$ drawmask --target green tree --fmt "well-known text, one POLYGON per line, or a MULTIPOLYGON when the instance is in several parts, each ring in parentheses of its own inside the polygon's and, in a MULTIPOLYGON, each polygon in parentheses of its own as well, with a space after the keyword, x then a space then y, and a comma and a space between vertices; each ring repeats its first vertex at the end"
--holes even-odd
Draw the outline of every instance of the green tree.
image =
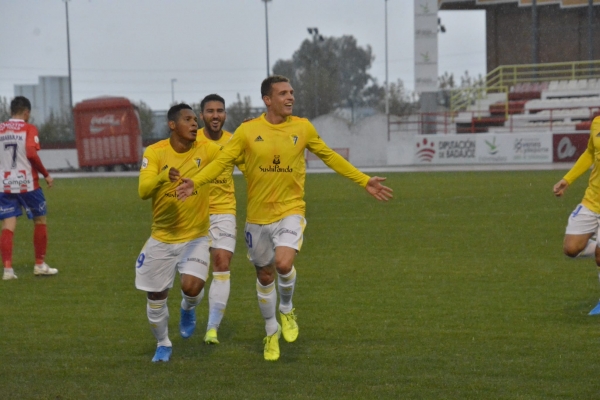
POLYGON ((202 119, 200 117, 201 112, 202 114, 202 110, 200 106, 201 102, 197 102, 199 103, 191 103, 189 104, 197 116, 198 118, 198 124, 199 128, 203 128, 204 127, 204 123, 202 119))
POLYGON ((11 116, 10 109, 10 105, 8 99, 5 97, 0 97, 0 122, 2 122, 7 121, 10 117, 11 116))
POLYGON ((463 75, 460 78, 460 85, 456 86, 456 80, 453 75, 446 72, 438 78, 439 92, 439 104, 448 108, 452 107, 452 102, 459 104, 472 104, 481 94, 481 90, 486 87, 485 79, 481 74, 476 77, 470 76, 468 71, 465 71, 463 75))
POLYGON ((366 86, 373 79, 367 72, 374 59, 371 46, 359 47, 355 38, 351 36, 325 38, 317 34, 313 38, 304 40, 299 48, 293 55, 291 60, 278 60, 273 67, 273 73, 286 76, 290 79, 295 91, 295 114, 309 118, 328 113, 341 106, 354 106, 365 102, 366 86))
POLYGON ((142 139, 149 139, 153 138, 153 134, 155 126, 152 109, 144 101, 140 100, 139 102, 135 103, 139 115, 142 134, 142 139))
POLYGON ((418 102, 414 93, 408 93, 402 81, 399 78, 397 82, 392 82, 389 86, 389 111, 391 115, 403 116, 415 113, 419 108, 418 102))
POLYGON ((233 133, 241 123, 248 118, 256 117, 253 114, 253 109, 251 104, 251 100, 250 96, 246 96, 243 100, 238 92, 237 97, 237 101, 231 104, 226 108, 227 114, 226 123, 225 121, 224 129, 233 133))
MULTIPOLYGON (((416 95, 407 91, 401 79, 396 82, 392 82, 389 86, 389 99, 388 104, 390 114, 400 116, 408 115, 417 111, 419 107, 416 95)), ((384 114, 386 110, 385 103, 385 86, 380 86, 375 82, 371 85, 362 91, 361 98, 362 102, 356 105, 366 107, 372 107, 384 114)))
POLYGON ((41 143, 59 143, 70 142, 75 140, 72 128, 71 117, 67 112, 57 114, 52 111, 46 121, 39 126, 39 135, 41 143))

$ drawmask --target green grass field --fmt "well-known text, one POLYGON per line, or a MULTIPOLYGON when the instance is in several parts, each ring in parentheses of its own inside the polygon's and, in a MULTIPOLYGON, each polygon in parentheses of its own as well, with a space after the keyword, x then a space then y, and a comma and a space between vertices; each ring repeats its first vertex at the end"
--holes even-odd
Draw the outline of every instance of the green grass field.
MULTIPOLYGON (((49 240, 48 263, 61 271, 55 278, 33 277, 32 224, 21 217, 15 238, 14 265, 19 280, 0 282, 0 399, 159 399, 164 398, 253 399, 600 399, 600 318, 586 316, 600 296, 600 288, 593 260, 568 260, 562 255, 561 246, 567 217, 583 195, 587 177, 578 180, 563 199, 553 198, 551 188, 564 171, 526 172, 402 173, 386 174, 396 197, 391 203, 378 203, 352 182, 333 174, 307 176, 307 224, 304 247, 297 259, 298 278, 294 303, 299 318, 300 338, 291 345, 281 340, 281 359, 274 363, 265 362, 262 355, 263 321, 256 303, 254 270, 245 257, 245 244, 240 238, 232 266, 232 290, 227 312, 219 332, 220 346, 202 344, 207 315, 207 296, 198 309, 198 329, 193 337, 183 341, 178 333, 180 295, 177 283, 169 298, 171 339, 175 347, 171 362, 157 365, 149 362, 156 348, 145 314, 145 295, 134 288, 134 262, 150 231, 150 203, 137 198, 137 179, 56 179, 54 188, 46 191, 49 204, 49 240)), ((236 175, 239 202, 238 237, 243 230, 246 185, 236 175)))

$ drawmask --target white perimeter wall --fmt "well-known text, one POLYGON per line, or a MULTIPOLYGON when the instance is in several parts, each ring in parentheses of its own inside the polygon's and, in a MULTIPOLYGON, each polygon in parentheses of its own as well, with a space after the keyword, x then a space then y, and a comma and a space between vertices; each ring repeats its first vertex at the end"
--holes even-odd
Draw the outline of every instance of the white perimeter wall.
MULTIPOLYGON (((395 133, 389 143, 387 136, 387 117, 382 114, 366 117, 352 126, 344 119, 331 114, 318 117, 312 121, 322 139, 332 148, 349 148, 349 161, 357 167, 395 165, 408 165, 413 163, 411 150, 414 143, 413 135, 395 133), (390 160, 390 152, 395 156, 390 160)), ((319 160, 308 163, 310 168, 324 167, 323 163, 319 160)))
MULTIPOLYGON (((362 119, 352 126, 346 120, 334 115, 321 116, 312 121, 323 140, 332 148, 349 148, 349 161, 357 167, 370 167, 445 164, 499 164, 522 163, 552 163, 552 133, 543 132, 520 134, 459 134, 417 135, 412 132, 398 131, 396 125, 389 142, 387 136, 387 120, 386 115, 380 114, 362 119)), ((39 155, 47 169, 54 170, 63 170, 78 169, 77 151, 73 148, 59 150, 40 150, 39 155)), ((326 168, 321 160, 309 160, 308 168, 326 168)), ((399 117, 392 117, 394 122, 399 117)))
POLYGON ((50 170, 54 170, 79 169, 77 150, 75 149, 59 149, 47 150, 41 149, 38 153, 45 167, 50 170))

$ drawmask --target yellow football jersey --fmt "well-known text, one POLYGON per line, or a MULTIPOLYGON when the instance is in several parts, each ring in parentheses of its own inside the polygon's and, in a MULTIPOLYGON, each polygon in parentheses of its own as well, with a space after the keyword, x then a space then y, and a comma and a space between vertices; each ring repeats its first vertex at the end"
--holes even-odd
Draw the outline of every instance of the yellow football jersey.
MULTIPOLYGON (((216 178, 210 182, 210 201, 209 214, 231 214, 235 215, 236 211, 236 202, 233 178, 232 176, 234 167, 235 166, 231 165, 226 167, 224 171, 216 178)), ((197 131, 197 140, 201 140, 206 139, 219 145, 224 146, 231 138, 233 134, 227 131, 223 130, 223 134, 219 140, 213 141, 205 135, 203 127, 197 131)), ((243 155, 234 164, 243 170, 243 155)))
POLYGON ((570 184, 589 169, 593 163, 593 168, 589 178, 589 183, 581 203, 589 209, 596 213, 600 213, 600 123, 600 117, 595 117, 590 128, 590 137, 586 151, 580 156, 578 160, 569 172, 563 178, 570 184))
POLYGON ((274 125, 268 122, 264 114, 259 117, 242 124, 213 163, 192 179, 197 187, 209 182, 221 173, 224 169, 233 164, 240 155, 244 156, 245 173, 247 184, 247 221, 256 224, 270 224, 292 214, 305 215, 304 188, 306 172, 305 152, 306 148, 323 160, 326 165, 364 187, 370 178, 358 170, 341 156, 328 147, 320 137, 312 124, 306 118, 290 117, 283 123, 274 125))
POLYGON ((197 140, 189 151, 182 153, 176 153, 167 138, 147 147, 144 153, 139 179, 139 196, 143 199, 152 198, 153 219, 151 236, 156 240, 166 243, 183 243, 208 235, 209 221, 209 186, 199 187, 189 198, 182 202, 177 199, 175 189, 181 182, 170 182, 168 174, 171 167, 175 167, 179 171, 181 177, 192 178, 211 161, 214 160, 222 147, 208 140, 197 140))

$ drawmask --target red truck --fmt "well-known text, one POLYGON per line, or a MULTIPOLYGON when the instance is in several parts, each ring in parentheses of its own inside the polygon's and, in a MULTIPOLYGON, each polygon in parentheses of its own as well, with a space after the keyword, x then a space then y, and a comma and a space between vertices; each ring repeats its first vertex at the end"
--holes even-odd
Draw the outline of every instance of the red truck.
POLYGON ((142 140, 139 115, 136 106, 124 97, 102 97, 82 101, 75 106, 73 111, 75 126, 75 134, 79 165, 80 169, 99 171, 111 170, 118 171, 139 169, 142 155, 142 140))

